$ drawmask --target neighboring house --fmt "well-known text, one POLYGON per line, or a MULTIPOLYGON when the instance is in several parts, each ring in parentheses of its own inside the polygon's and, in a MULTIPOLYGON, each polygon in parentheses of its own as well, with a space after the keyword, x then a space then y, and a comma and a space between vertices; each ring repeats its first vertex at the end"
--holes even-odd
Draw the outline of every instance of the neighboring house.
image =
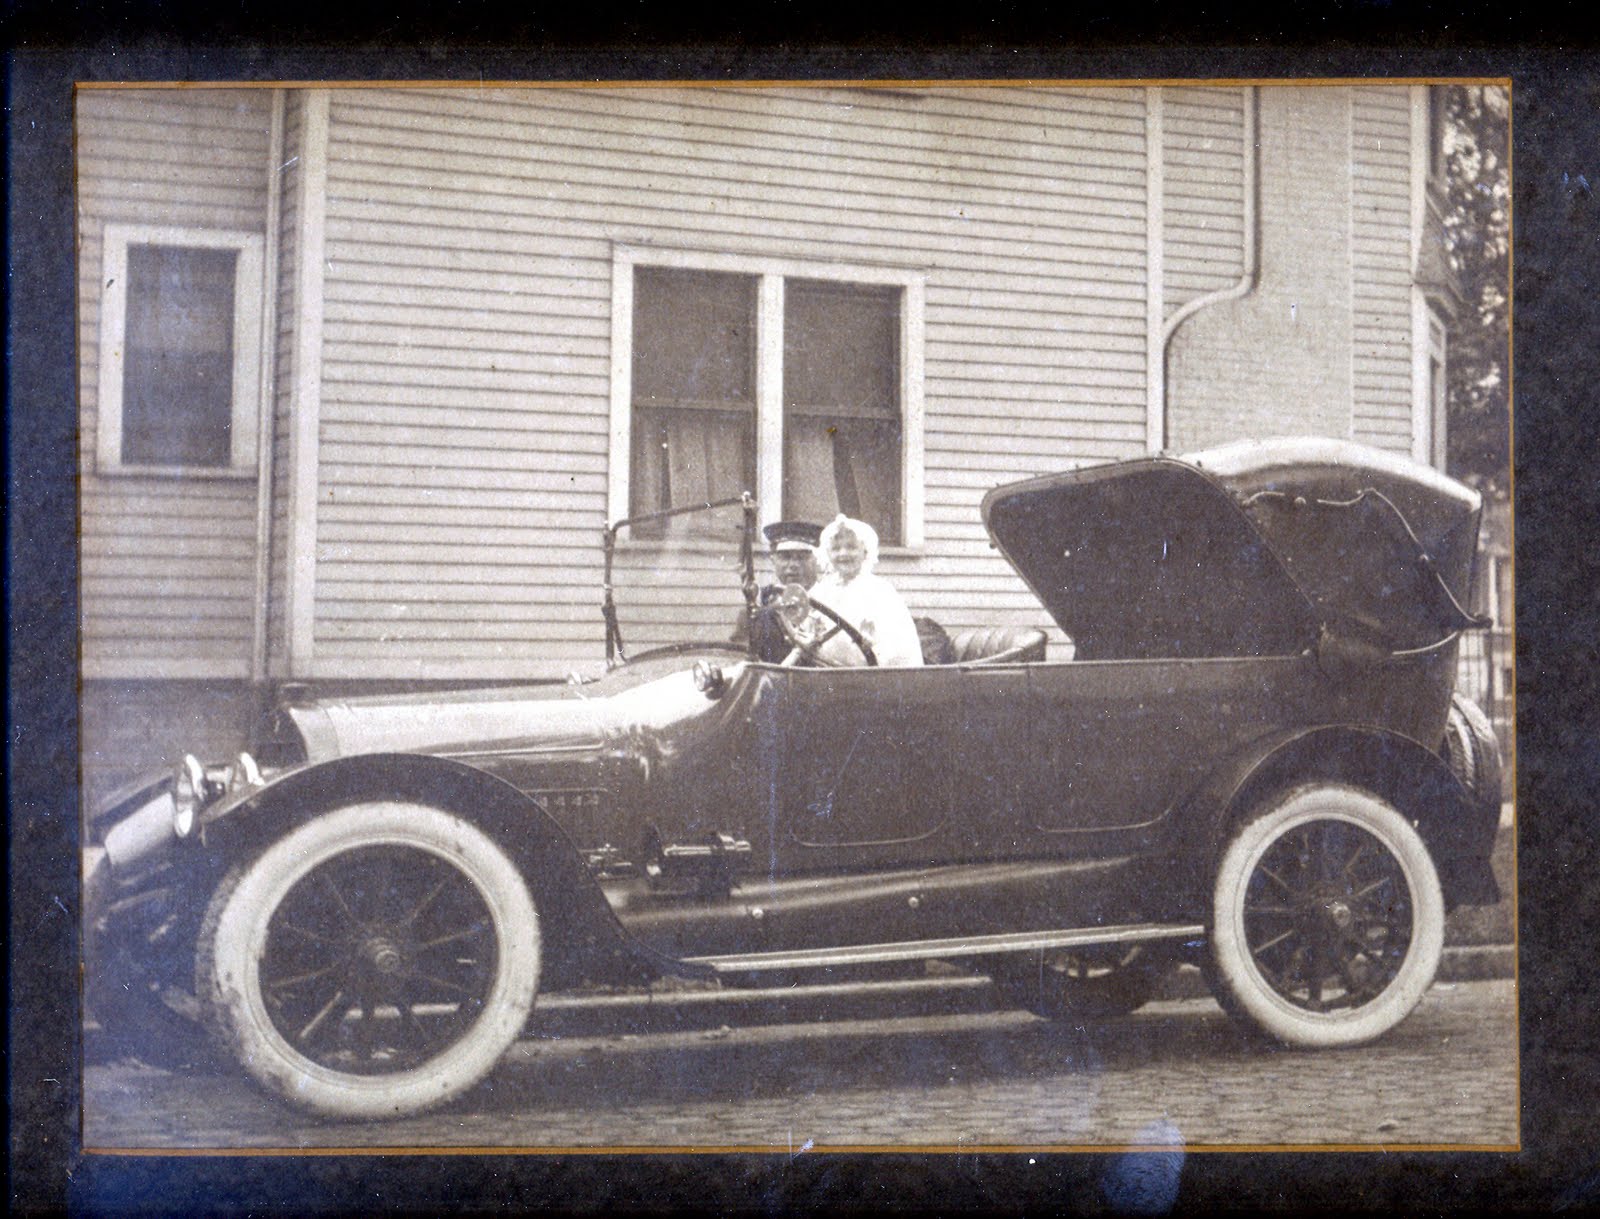
MULTIPOLYGON (((949 626, 1041 622, 1035 600, 987 544, 976 507, 996 483, 1095 460, 1286 432, 1350 437, 1442 464, 1444 370, 1452 297, 1438 217, 1439 115, 1425 86, 791 88, 787 87, 85 89, 78 94, 83 734, 87 793, 191 748, 226 757, 282 682, 362 689, 389 683, 554 680, 601 657, 601 527, 630 512, 756 490, 764 519, 849 510, 872 519, 886 542, 882 567, 914 609, 949 626)), ((635 610, 631 644, 725 636, 739 602, 724 551, 674 530, 622 544, 619 576, 660 590, 635 610)))

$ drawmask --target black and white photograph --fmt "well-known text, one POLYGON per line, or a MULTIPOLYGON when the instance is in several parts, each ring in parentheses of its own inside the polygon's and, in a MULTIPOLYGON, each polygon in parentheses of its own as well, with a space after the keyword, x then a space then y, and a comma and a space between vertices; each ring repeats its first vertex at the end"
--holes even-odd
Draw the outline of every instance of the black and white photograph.
POLYGON ((1511 86, 1504 77, 1356 79, 80 84, 74 92, 83 1150, 93 1154, 339 1150, 652 1151, 1517 1150, 1520 1146, 1511 446, 1511 86))

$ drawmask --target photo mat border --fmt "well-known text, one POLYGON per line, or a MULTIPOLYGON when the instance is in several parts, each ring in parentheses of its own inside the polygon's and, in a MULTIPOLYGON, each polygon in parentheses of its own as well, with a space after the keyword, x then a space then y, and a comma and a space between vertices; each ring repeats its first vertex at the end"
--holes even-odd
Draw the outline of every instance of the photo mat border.
MULTIPOLYGON (((47 342, 31 354, 16 345, 12 348, 22 354, 11 369, 11 408, 7 415, 13 436, 23 443, 29 456, 24 464, 15 460, 17 446, 13 446, 12 501, 19 515, 12 520, 18 525, 36 526, 23 539, 14 538, 10 556, 13 578, 21 577, 56 596, 56 605, 70 607, 39 614, 39 598, 31 594, 12 594, 13 630, 24 624, 33 643, 19 674, 26 686, 13 679, 13 713, 20 709, 25 713, 23 722, 37 726, 47 724, 61 730, 61 735, 53 734, 47 737, 45 747, 31 758, 19 755, 13 737, 13 761, 23 763, 13 781, 13 931, 18 930, 19 911, 44 911, 47 918, 36 926, 40 934, 23 943, 13 936, 13 978, 27 978, 21 990, 13 986, 13 1031, 25 1034, 19 1046, 24 1052, 23 1062, 49 1062, 60 1059, 59 1048, 26 1036, 31 1026, 37 1034, 37 1023, 29 1018, 34 1003, 44 999, 51 981, 67 981, 70 994, 72 978, 62 978, 60 959, 49 961, 51 947, 65 950, 65 960, 75 960, 75 930, 71 924, 48 913, 51 906, 59 906, 70 914, 76 908, 75 889, 69 884, 54 888, 63 879, 60 866, 62 850, 70 852, 73 844, 52 831, 47 819, 49 809, 75 809, 74 793, 67 793, 68 799, 60 799, 59 776, 75 772, 75 762, 62 769, 62 762, 76 754, 75 734, 70 727, 76 713, 56 696, 61 693, 61 679, 75 661, 75 619, 73 614, 75 574, 73 552, 75 541, 71 536, 70 525, 75 518, 74 500, 76 478, 72 435, 75 430, 75 363, 70 359, 72 322, 70 304, 63 314, 60 303, 63 295, 70 302, 74 275, 70 255, 66 260, 67 274, 60 276, 61 259, 55 258, 55 274, 47 270, 41 278, 24 280, 32 294, 21 297, 25 301, 49 302, 48 306, 30 315, 35 319, 47 318, 51 324, 47 342), (62 388, 67 409, 65 419, 49 409, 34 414, 34 408, 19 412, 18 405, 24 398, 60 405, 62 388), (19 869, 15 866, 19 860, 27 862, 43 862, 43 867, 19 869), (57 365, 53 370, 49 366, 48 352, 53 352, 57 365), (24 613, 21 625, 15 615, 20 608, 24 613), (60 527, 64 522, 70 526, 64 536, 60 527), (64 330, 67 341, 65 348, 60 343, 64 330), (19 835, 19 814, 25 819, 19 835), (64 657, 70 662, 63 668, 60 663, 64 657), (44 884, 29 883, 35 877, 44 884), (26 389, 26 394, 18 392, 19 387, 26 389), (64 350, 68 359, 60 359, 64 350), (39 678, 37 686, 30 678, 39 678), (55 782, 50 781, 53 769, 55 782)), ((48 215, 48 208, 13 208, 11 233, 14 265, 18 262, 40 268, 51 263, 50 254, 71 251, 70 188, 69 182, 65 191, 67 221, 65 242, 51 247, 61 237, 60 218, 48 215), (31 247, 31 254, 17 254, 25 245, 31 247)), ((13 133, 13 155, 21 154, 22 174, 12 182, 13 198, 52 200, 58 204, 63 196, 59 159, 46 153, 34 157, 29 150, 45 148, 43 144, 18 141, 13 133)), ((1531 251, 1521 243, 1531 230, 1535 234, 1562 231, 1564 217, 1558 216, 1541 220, 1535 202, 1531 216, 1521 195, 1526 183, 1519 182, 1519 243, 1517 253, 1519 266, 1526 274, 1532 257, 1533 274, 1541 270, 1541 253, 1545 260, 1559 252, 1560 240, 1546 244, 1541 251, 1536 235, 1531 251)), ((1017 1166, 1009 1163, 1009 1157, 972 1156, 965 1172, 959 1167, 965 1157, 957 1155, 956 1175, 971 1182, 981 1177, 992 1183, 1010 1179, 1017 1166)), ((61 148, 61 116, 47 98, 42 110, 38 105, 40 99, 36 91, 21 109, 12 111, 14 124, 20 114, 42 114, 51 147, 61 148)), ((1526 497, 1534 506, 1534 521, 1541 520, 1538 506, 1541 493, 1548 492, 1547 475, 1529 474, 1519 467, 1519 513, 1526 497)), ((1529 761, 1530 744, 1534 757, 1539 755, 1542 730, 1536 714, 1533 720, 1525 719, 1523 725, 1525 767, 1532 764, 1538 773, 1545 773, 1546 765, 1529 761)), ((21 82, 23 93, 41 88, 59 102, 62 82, 59 73, 39 72, 30 64, 34 76, 21 82), (41 76, 55 76, 54 80, 40 80, 41 76)), ((1530 433, 1529 422, 1518 416, 1517 423, 1518 447, 1524 452, 1528 443, 1540 444, 1537 422, 1530 433)), ((1533 319, 1529 319, 1526 308, 1519 301, 1518 326, 1519 337, 1530 327, 1549 326, 1550 318, 1540 319, 1536 305, 1533 319)), ((83 1179, 98 1178, 101 1184, 108 1185, 116 1173, 108 1173, 103 1165, 88 1167, 80 1162, 76 1168, 83 1179)), ((145 1165, 138 1173, 154 1191, 152 1202, 165 1195, 157 1179, 163 1174, 157 1169, 145 1165)), ((1544 80, 1544 87, 1559 95, 1567 92, 1558 72, 1553 79, 1544 79, 1536 68, 1522 75, 1534 81, 1544 80)), ((1561 140, 1562 134, 1558 125, 1530 138, 1536 156, 1542 145, 1561 140)), ((689 1168, 666 1176, 691 1187, 706 1175, 696 1168, 689 1168)), ((1208 1167, 1197 1173, 1199 1187, 1235 1177, 1231 1172, 1217 1173, 1208 1167)), ((754 1192, 724 1199, 736 1210, 754 1198, 771 1195, 758 1188, 754 1192)), ((1018 1192, 1009 1195, 1014 1198, 1037 1196, 1035 1191, 1025 1187, 1024 1174, 1012 1183, 1018 1192)), ((20 1116, 26 1121, 40 1116, 40 1106, 23 1104, 21 1116, 14 1109, 13 1122, 20 1116)), ((243 1182, 255 1178, 258 1184, 266 1184, 256 1169, 237 1170, 237 1178, 243 1182)), ((1527 124, 1518 126, 1519 179, 1527 124)), ((930 1199, 942 1201, 948 1207, 952 1197, 968 1195, 958 1189, 954 1194, 931 1193, 930 1199)), ((307 1194, 306 1199, 332 1203, 337 1196, 337 1189, 329 1194, 307 1194)), ((1536 834, 1532 843, 1524 842, 1525 853, 1535 855, 1539 840, 1536 834)), ((109 1201, 117 1195, 115 1189, 109 1197, 91 1190, 86 1197, 109 1201)), ((214 1163, 198 1174, 200 1180, 223 1166, 214 1163)), ((1529 392, 1528 378, 1524 376, 1519 387, 1519 398, 1529 392)), ((46 1121, 32 1125, 33 1129, 43 1132, 54 1124, 46 1121)), ((733 1172, 729 1179, 748 1179, 752 1172, 747 1168, 746 1173, 733 1172)), ((1524 951, 1539 951, 1537 943, 1524 940, 1524 951)), ((1534 1109, 1538 1108, 1537 1093, 1524 1096, 1534 1109)), ((1519 93, 1526 97, 1518 73, 1512 72, 1519 93)), ((1527 597, 1531 576, 1525 575, 1521 592, 1527 597)), ((426 1171, 419 1178, 408 1170, 399 1178, 427 1179, 426 1171)), ((1569 330, 1570 322, 1564 321, 1555 327, 1558 333, 1569 330)), ((826 1161, 836 1170, 845 1169, 845 1163, 838 1161, 826 1161)), ((1525 620, 1519 624, 1525 638, 1531 624, 1525 620)), ((18 1127, 13 1126, 13 1148, 18 1146, 18 1127)), ((1064 1174, 1057 1171, 1049 1175, 1059 1184, 1064 1174)), ((13 98, 18 96, 18 80, 13 77, 13 98)), ((749 1164, 749 1157, 734 1157, 734 1162, 749 1164)), ((1536 637, 1540 623, 1537 617, 1531 626, 1536 637)), ((1523 1156, 1538 1153, 1530 1137, 1530 1151, 1523 1156)), ((1225 1192, 1204 1190, 1214 1196, 1227 1196, 1225 1192)), ((808 1199, 815 1196, 804 1188, 800 1194, 808 1199)), ((1204 1157, 1207 1165, 1223 1157, 1204 1157)), ((222 1175, 235 1175, 236 1168, 228 1168, 222 1175)), ((1542 865, 1534 862, 1534 871, 1542 874, 1542 865)), ((24 1156, 24 1172, 28 1172, 29 1157, 24 1156)), ((671 1188, 661 1197, 665 1200, 673 1196, 671 1188)), ((75 875, 75 861, 70 861, 71 875, 75 875)), ((262 1166, 262 1172, 276 1172, 269 1166, 262 1166)), ((1078 1175, 1081 1184, 1089 1184, 1088 1179, 1078 1175)), ((55 1074, 47 1077, 59 1081, 63 1076, 55 1074)), ((1538 647, 1536 640, 1524 653, 1538 647)), ((385 1167, 392 1169, 395 1162, 390 1159, 385 1167)), ((1538 903, 1529 895, 1530 908, 1538 903)), ((646 1157, 653 1166, 658 1157, 646 1157)), ((103 71, 107 65, 97 63, 96 68, 103 71)), ((831 1171, 823 1175, 836 1177, 838 1173, 831 1171)), ((1300 1156, 1294 1155, 1287 1158, 1298 1162, 1300 1156)), ((805 1175, 806 1170, 793 1170, 799 1175, 805 1175)), ((335 1179, 348 1175, 334 1172, 335 1179)), ((1593 131, 1579 133, 1591 138, 1593 131)), ((1537 390, 1538 374, 1535 370, 1534 381, 1537 390)), ((19 333, 14 322, 13 337, 19 333)), ((765 1163, 764 1158, 758 1157, 757 1164, 765 1163)), ((226 1190, 219 1197, 231 1196, 226 1190)), ((35 333, 31 322, 28 331, 35 333)), ((713 1196, 723 1191, 712 1190, 713 1196)), ((1570 522, 1562 528, 1571 529, 1570 522)), ((75 824, 75 814, 69 824, 75 824)), ((1527 926, 1538 920, 1530 919, 1527 926)))

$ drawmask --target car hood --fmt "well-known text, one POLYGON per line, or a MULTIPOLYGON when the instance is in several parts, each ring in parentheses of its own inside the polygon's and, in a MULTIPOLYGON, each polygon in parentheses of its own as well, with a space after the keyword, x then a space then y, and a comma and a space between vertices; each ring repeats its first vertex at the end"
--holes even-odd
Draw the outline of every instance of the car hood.
MULTIPOLYGON (((679 657, 670 665, 647 666, 644 671, 625 671, 593 683, 325 699, 285 707, 303 742, 307 761, 381 752, 419 752, 445 756, 476 756, 500 752, 566 754, 611 748, 647 735, 660 741, 678 726, 706 716, 712 705, 695 683, 691 670, 694 657, 679 657)), ((727 665, 729 680, 737 676, 740 665, 727 665)))
POLYGON ((1481 502, 1476 492, 1416 462, 1346 441, 1292 438, 1238 443, 1185 456, 1162 455, 1085 468, 999 487, 984 497, 983 514, 991 538, 1033 589, 1085 659, 1272 655, 1297 653, 1328 633, 1393 652, 1429 646, 1476 621, 1466 610, 1481 502))

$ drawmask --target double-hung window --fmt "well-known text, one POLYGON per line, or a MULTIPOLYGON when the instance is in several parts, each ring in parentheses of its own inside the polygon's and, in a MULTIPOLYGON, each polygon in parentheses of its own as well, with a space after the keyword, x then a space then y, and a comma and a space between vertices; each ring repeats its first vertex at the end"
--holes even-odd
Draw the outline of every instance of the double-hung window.
POLYGON ((631 516, 728 498, 756 485, 756 282, 748 276, 659 267, 637 267, 633 279, 632 424, 631 516))
POLYGON ((813 280, 788 280, 785 285, 783 352, 783 516, 825 522, 839 512, 871 523, 884 543, 900 542, 903 427, 899 389, 901 292, 897 288, 813 280))
POLYGON ((97 463, 100 472, 249 475, 254 473, 259 393, 262 239, 258 234, 111 224, 104 231, 99 365, 97 463))
MULTIPOLYGON (((913 272, 649 251, 618 252, 614 328, 618 356, 613 368, 613 516, 635 516, 733 497, 747 489, 758 496, 764 519, 802 518, 825 522, 840 512, 869 521, 887 546, 920 543, 921 363, 922 280, 913 272)), ((660 531, 685 537, 706 528, 705 517, 670 520, 660 531)))

